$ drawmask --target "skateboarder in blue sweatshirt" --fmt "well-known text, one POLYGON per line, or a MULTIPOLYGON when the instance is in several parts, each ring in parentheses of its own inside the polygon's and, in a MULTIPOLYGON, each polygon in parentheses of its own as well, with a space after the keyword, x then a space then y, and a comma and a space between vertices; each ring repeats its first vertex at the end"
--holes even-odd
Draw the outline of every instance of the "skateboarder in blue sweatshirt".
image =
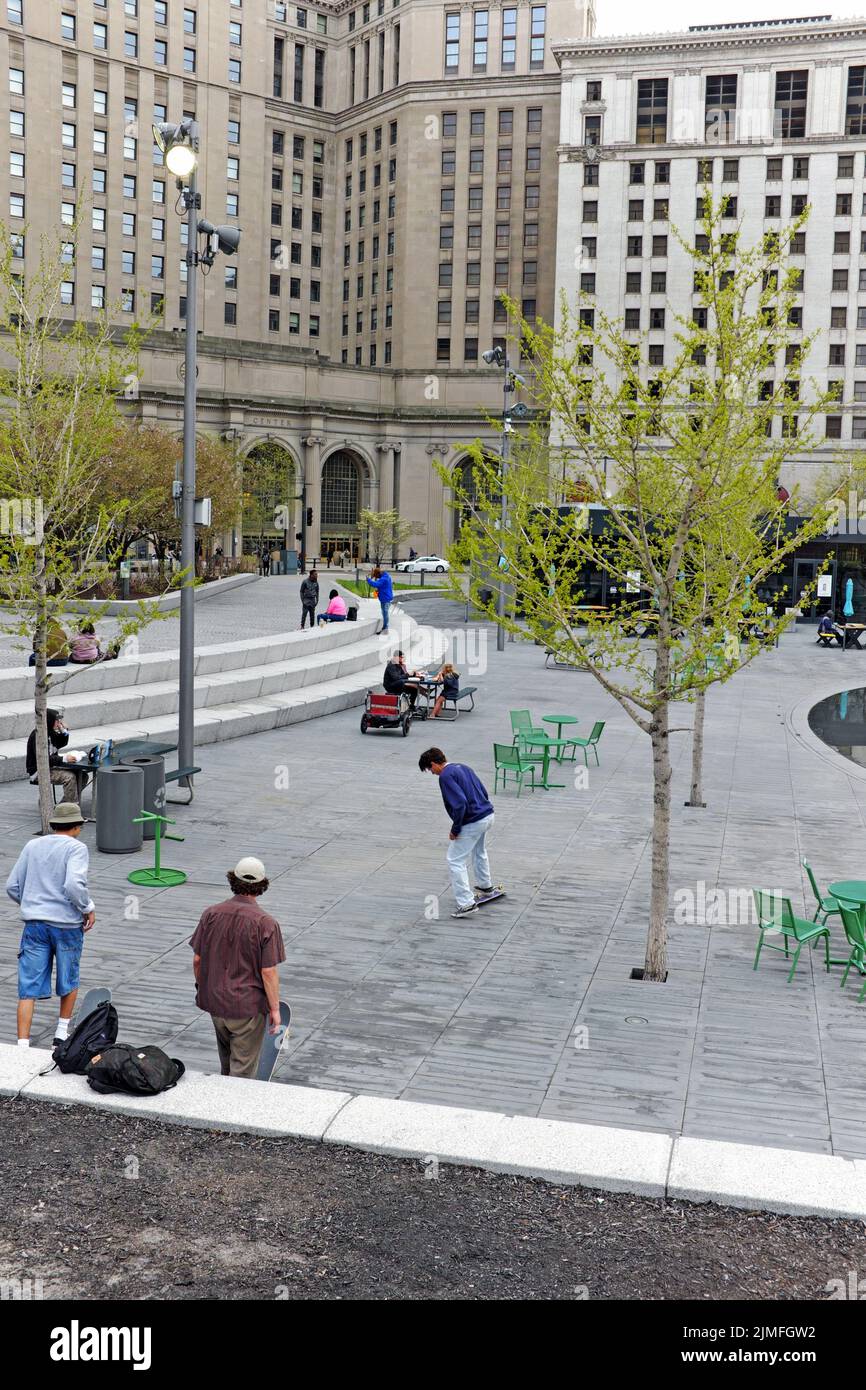
POLYGON ((493 887, 485 837, 494 824, 493 808, 486 789, 472 769, 466 765, 448 762, 442 749, 431 747, 419 757, 419 770, 437 775, 445 808, 452 821, 447 858, 453 890, 457 904, 453 917, 461 918, 478 911, 478 905, 492 895, 500 896, 493 887), (476 880, 475 893, 470 888, 468 866, 471 857, 476 880))

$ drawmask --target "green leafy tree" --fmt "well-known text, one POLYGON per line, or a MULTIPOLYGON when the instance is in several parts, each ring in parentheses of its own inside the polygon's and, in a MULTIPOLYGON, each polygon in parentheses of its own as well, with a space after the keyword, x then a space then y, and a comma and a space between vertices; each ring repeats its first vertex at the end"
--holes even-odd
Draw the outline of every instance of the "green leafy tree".
POLYGON ((359 525, 369 536, 369 547, 376 564, 380 563, 384 555, 390 554, 392 558, 397 554, 403 542, 416 533, 418 528, 415 522, 401 519, 399 511, 395 508, 378 512, 367 508, 361 510, 359 517, 359 525))
POLYGON ((670 366, 648 366, 634 337, 596 308, 594 323, 563 302, 557 330, 522 322, 517 304, 508 305, 534 362, 529 392, 541 420, 550 422, 549 443, 539 423, 514 443, 506 476, 478 442, 472 448, 472 488, 450 479, 458 509, 472 508, 456 552, 470 573, 474 604, 496 620, 496 598, 484 594, 487 575, 505 570, 518 616, 506 615, 505 625, 547 644, 560 659, 589 672, 649 739, 652 759, 653 801, 651 883, 643 978, 660 981, 666 976, 671 816, 671 705, 700 698, 713 683, 729 679, 773 640, 789 619, 773 617, 760 634, 743 623, 744 605, 800 543, 823 528, 823 518, 807 521, 795 535, 777 489, 781 465, 809 445, 811 419, 826 408, 826 398, 813 388, 809 402, 799 399, 797 366, 782 369, 796 280, 786 263, 791 231, 744 250, 721 228, 722 210, 705 203, 705 249, 691 248, 703 315, 678 320, 678 348, 670 366), (601 570, 616 589, 616 606, 602 612, 584 604, 589 576, 601 570), (508 525, 500 528, 501 489, 505 491, 508 525), (582 501, 562 507, 570 495, 582 501))
MULTIPOLYGON (((43 828, 47 828, 52 803, 47 739, 43 736, 52 671, 47 666, 47 649, 76 595, 111 578, 116 562, 115 537, 127 507, 124 497, 110 499, 104 490, 105 464, 118 428, 117 399, 135 373, 139 334, 133 329, 118 346, 106 315, 91 323, 61 321, 61 292, 66 272, 57 246, 46 240, 25 284, 16 271, 9 231, 0 228, 0 489, 3 511, 0 539, 0 628, 27 640, 35 653, 34 708, 39 799, 43 828)), ((157 616, 152 606, 143 603, 121 623, 120 638, 129 636, 157 616)))

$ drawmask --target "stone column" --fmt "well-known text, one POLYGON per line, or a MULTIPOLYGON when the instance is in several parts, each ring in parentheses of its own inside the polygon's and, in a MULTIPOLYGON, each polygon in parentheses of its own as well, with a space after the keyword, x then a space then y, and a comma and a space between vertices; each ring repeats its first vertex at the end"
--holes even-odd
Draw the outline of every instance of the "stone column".
POLYGON ((313 521, 306 533, 306 558, 307 564, 319 556, 321 540, 321 451, 326 442, 326 437, 318 435, 311 435, 301 438, 306 450, 306 457, 304 465, 306 488, 306 507, 313 510, 313 521))

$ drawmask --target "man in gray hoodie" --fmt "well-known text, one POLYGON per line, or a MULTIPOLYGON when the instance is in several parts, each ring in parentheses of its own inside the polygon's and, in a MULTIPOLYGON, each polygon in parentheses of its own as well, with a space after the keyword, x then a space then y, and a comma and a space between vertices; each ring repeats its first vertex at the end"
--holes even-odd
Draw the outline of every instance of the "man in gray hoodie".
POLYGON ((56 965, 56 993, 60 999, 60 1012, 53 1043, 66 1040, 78 990, 80 961, 84 935, 95 923, 95 909, 87 886, 89 851, 79 838, 84 820, 79 805, 67 802, 57 805, 49 821, 53 834, 27 842, 6 882, 7 895, 19 905, 24 923, 18 961, 18 1047, 28 1047, 36 999, 51 997, 52 965, 56 965))

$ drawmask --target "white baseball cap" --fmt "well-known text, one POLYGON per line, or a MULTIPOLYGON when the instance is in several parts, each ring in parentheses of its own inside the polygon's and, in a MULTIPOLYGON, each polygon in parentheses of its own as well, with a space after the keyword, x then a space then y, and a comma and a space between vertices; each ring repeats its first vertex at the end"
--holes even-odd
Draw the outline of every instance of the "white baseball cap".
POLYGON ((241 859, 236 865, 233 872, 238 879, 251 884, 262 882, 267 878, 264 864, 257 858, 249 856, 241 859))

